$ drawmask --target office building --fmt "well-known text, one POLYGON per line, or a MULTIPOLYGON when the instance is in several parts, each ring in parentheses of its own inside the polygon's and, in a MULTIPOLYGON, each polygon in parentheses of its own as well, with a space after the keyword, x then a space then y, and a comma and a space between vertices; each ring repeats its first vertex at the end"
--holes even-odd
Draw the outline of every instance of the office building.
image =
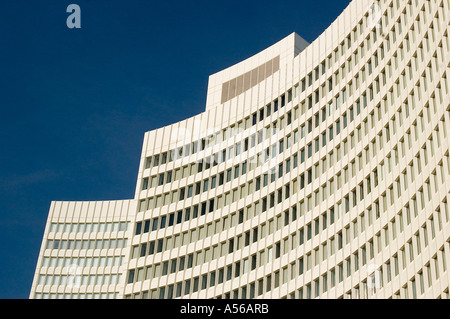
POLYGON ((310 44, 294 33, 255 55, 209 77, 205 111, 186 120, 145 133, 134 199, 117 201, 81 202, 52 202, 29 298, 375 298, 448 298, 450 281, 450 162, 449 49, 449 0, 353 0, 328 28, 310 44))

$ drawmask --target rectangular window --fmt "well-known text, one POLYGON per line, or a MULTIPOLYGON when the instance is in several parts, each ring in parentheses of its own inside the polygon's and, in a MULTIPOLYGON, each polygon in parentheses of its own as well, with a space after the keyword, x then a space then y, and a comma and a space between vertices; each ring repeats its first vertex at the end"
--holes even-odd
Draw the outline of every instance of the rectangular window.
POLYGON ((147 177, 148 178, 144 178, 142 184, 142 190, 144 190, 148 189, 148 183, 149 185, 148 181, 149 183, 149 178, 147 177))

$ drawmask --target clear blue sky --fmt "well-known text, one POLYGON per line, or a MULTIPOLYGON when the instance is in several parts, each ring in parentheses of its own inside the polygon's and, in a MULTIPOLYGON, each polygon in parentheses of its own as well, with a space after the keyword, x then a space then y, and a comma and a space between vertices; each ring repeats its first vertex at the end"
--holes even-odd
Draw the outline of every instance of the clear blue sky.
POLYGON ((109 0, 17 0, 0 2, 0 279, 0 298, 28 298, 51 200, 104 200, 133 198, 144 132, 182 120, 204 111, 208 76, 253 55, 295 31, 310 43, 348 6, 349 0, 245 1, 228 0, 164 1, 142 0, 115 1, 109 0), (71 2, 81 6, 81 29, 69 29, 66 25, 66 8, 71 2))

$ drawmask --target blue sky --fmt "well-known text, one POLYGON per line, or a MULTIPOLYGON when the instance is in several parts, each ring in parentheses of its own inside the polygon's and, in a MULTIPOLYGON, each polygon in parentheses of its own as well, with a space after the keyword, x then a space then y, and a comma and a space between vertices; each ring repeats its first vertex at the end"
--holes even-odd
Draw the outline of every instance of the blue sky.
POLYGON ((179 121, 204 111, 208 76, 253 55, 295 31, 311 43, 342 11, 350 0, 256 1, 214 0, 174 1, 132 0, 125 1, 99 0, 47 0, 33 1, 18 0, 0 2, 0 264, 0 298, 28 298, 51 200, 104 200, 133 198, 144 132, 179 121), (66 8, 73 2, 81 7, 81 29, 69 29, 66 25, 66 8))

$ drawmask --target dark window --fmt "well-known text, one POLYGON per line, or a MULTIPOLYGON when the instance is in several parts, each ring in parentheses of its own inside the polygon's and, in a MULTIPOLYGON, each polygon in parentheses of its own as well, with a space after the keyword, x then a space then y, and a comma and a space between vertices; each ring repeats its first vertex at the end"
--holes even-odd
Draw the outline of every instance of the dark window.
POLYGON ((185 269, 184 266, 185 268, 185 258, 184 256, 180 258, 179 267, 179 271, 181 271, 185 269))
POLYGON ((302 256, 299 260, 299 275, 303 274, 304 269, 304 265, 303 258, 302 256))
POLYGON ((137 235, 141 234, 142 224, 142 222, 138 222, 136 225, 136 228, 135 235, 137 235))
POLYGON ((240 273, 240 262, 237 262, 235 265, 235 276, 233 277, 239 277, 240 273))
POLYGON ((209 211, 210 213, 214 211, 214 199, 211 199, 209 203, 209 211))
POLYGON ((148 189, 148 178, 144 178, 143 181, 142 186, 142 190, 144 190, 148 189))
POLYGON ((182 200, 184 199, 185 195, 185 188, 181 188, 180 190, 179 199, 182 200))
POLYGON ((232 279, 232 266, 230 265, 231 266, 227 266, 227 281, 232 279))
POLYGON ((284 220, 284 226, 287 226, 289 224, 290 218, 289 218, 290 216, 289 211, 286 211, 284 215, 285 219, 284 220))
POLYGON ((163 239, 159 239, 158 241, 157 252, 158 253, 162 252, 163 246, 163 239))
POLYGON ((195 205, 193 208, 193 216, 191 217, 196 218, 198 217, 198 205, 195 205))
POLYGON ((244 217, 244 211, 243 209, 239 211, 239 223, 243 223, 244 217))
POLYGON ((210 287, 216 286, 215 285, 215 280, 216 274, 214 270, 210 275, 210 287))
POLYGON ((205 202, 200 205, 202 205, 201 210, 201 215, 205 215, 206 213, 206 202, 205 202))
POLYGON ((230 239, 229 242, 229 254, 233 253, 234 249, 234 239, 230 239))
POLYGON ((176 272, 177 260, 178 259, 173 259, 171 262, 171 268, 170 273, 174 273, 176 272))
POLYGON ((151 157, 147 157, 146 160, 145 169, 146 167, 146 169, 151 167, 151 159, 152 159, 151 157))
POLYGON ((218 284, 219 284, 223 283, 224 277, 224 269, 222 268, 223 269, 219 269, 218 284))
POLYGON ((146 255, 146 251, 147 245, 148 244, 144 243, 141 245, 141 248, 140 257, 142 257, 146 255))
POLYGON ((258 229, 257 227, 253 229, 253 243, 257 242, 258 234, 258 229))
POLYGON ((197 278, 194 278, 193 291, 193 292, 197 292, 198 290, 199 281, 199 277, 195 277, 197 278))
POLYGON ((135 270, 133 269, 129 271, 128 278, 128 284, 130 284, 134 282, 135 270))
POLYGON ((186 281, 185 288, 185 295, 188 295, 190 292, 190 281, 191 283, 190 279, 186 281))
POLYGON ((164 228, 166 224, 166 216, 162 216, 161 218, 161 222, 160 229, 164 228))
POLYGON ((146 220, 144 224, 144 231, 142 232, 146 233, 149 232, 150 226, 150 220, 146 220))
POLYGON ((251 270, 252 270, 256 269, 257 265, 257 256, 256 254, 252 256, 251 259, 251 270))
POLYGON ((165 294, 165 287, 161 287, 163 288, 160 288, 160 292, 159 299, 164 299, 165 297, 164 298, 165 294))
POLYGON ((154 254, 155 248, 155 243, 153 240, 151 243, 150 241, 149 248, 149 255, 150 255, 154 254))
POLYGON ((158 218, 154 218, 156 219, 153 219, 152 231, 156 231, 158 228, 158 218))

